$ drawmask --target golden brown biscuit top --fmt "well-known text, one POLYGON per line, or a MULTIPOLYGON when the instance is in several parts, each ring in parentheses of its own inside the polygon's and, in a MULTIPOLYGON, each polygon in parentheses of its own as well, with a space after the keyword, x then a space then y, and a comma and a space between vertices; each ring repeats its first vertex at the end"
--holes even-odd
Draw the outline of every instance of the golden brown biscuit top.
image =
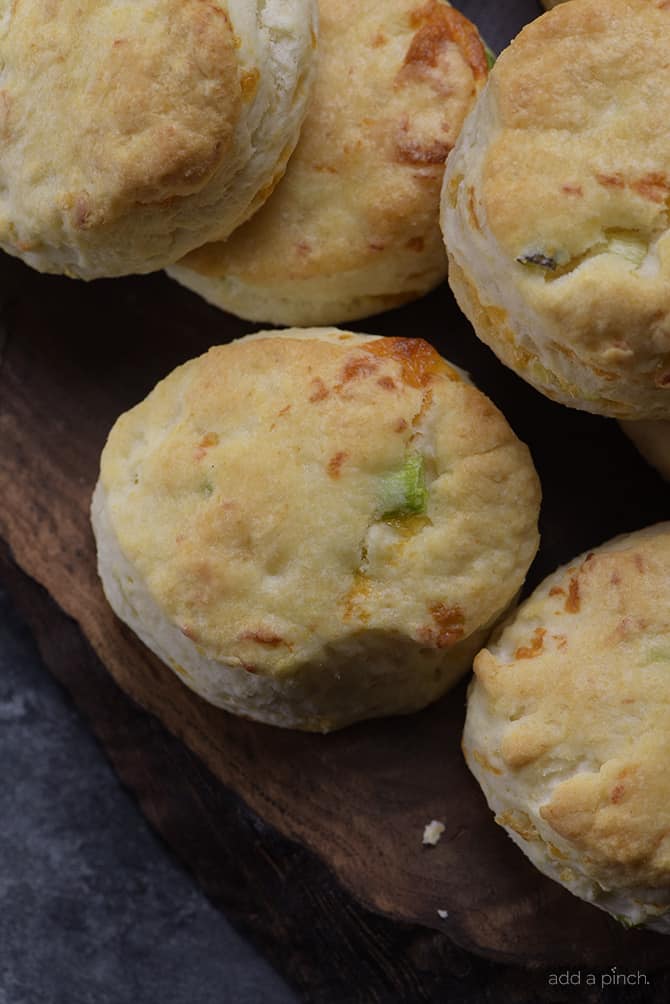
POLYGON ((551 326, 550 336, 562 330, 565 346, 613 381, 632 369, 649 383, 650 393, 670 384, 670 237, 668 231, 668 201, 670 197, 670 65, 667 58, 670 41, 670 7, 659 0, 583 0, 564 4, 526 27, 497 63, 490 80, 492 138, 483 167, 482 215, 509 261, 522 263, 527 271, 522 293, 530 309, 536 307, 551 326))
POLYGON ((0 129, 3 137, 0 155, 0 238, 24 252, 33 249, 41 232, 81 231, 118 218, 131 204, 157 203, 200 190, 226 155, 243 102, 243 83, 238 74, 237 42, 224 3, 205 0, 129 0, 119 3, 41 0, 6 1, 0 5, 0 57, 3 69, 0 96, 0 129))
POLYGON ((502 762, 509 771, 517 773, 531 796, 536 785, 550 788, 550 797, 539 809, 541 817, 580 852, 589 873, 607 887, 670 884, 670 605, 670 523, 618 539, 552 576, 524 604, 496 644, 478 655, 474 669, 496 719, 504 723, 501 745, 502 762))
POLYGON ((319 68, 308 115, 285 177, 260 212, 226 242, 207 245, 185 257, 183 264, 206 275, 237 275, 253 285, 324 276, 371 264, 387 247, 420 252, 429 244, 442 251, 436 210, 444 162, 487 75, 486 53, 476 29, 461 13, 440 0, 392 0, 379 6, 358 0, 321 0, 319 68))
POLYGON ((211 655, 271 673, 290 670, 295 658, 371 629, 408 634, 428 648, 448 648, 499 613, 520 584, 537 545, 538 482, 527 452, 495 407, 421 340, 370 338, 326 329, 278 336, 267 333, 214 349, 176 370, 115 425, 102 457, 101 481, 121 549, 138 570, 161 607, 189 638, 211 655), (404 510, 399 501, 408 472, 421 503, 404 510))

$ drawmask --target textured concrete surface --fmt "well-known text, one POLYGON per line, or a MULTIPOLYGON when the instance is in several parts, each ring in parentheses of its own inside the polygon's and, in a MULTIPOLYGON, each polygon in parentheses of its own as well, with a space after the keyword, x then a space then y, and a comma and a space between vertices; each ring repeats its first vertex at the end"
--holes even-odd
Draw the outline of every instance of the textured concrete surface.
POLYGON ((211 905, 154 836, 129 797, 120 786, 87 728, 42 664, 29 633, 12 610, 8 599, 0 590, 0 1004, 293 1004, 297 999, 281 980, 211 905))

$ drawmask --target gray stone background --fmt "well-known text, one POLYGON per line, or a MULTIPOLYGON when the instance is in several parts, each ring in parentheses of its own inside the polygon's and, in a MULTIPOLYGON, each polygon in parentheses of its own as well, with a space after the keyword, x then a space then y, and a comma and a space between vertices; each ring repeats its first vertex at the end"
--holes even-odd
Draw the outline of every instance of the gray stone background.
POLYGON ((0 590, 0 1004, 293 1004, 297 999, 281 980, 205 898, 148 827, 133 801, 122 789, 102 753, 70 701, 42 664, 29 632, 16 615, 6 594, 0 590))

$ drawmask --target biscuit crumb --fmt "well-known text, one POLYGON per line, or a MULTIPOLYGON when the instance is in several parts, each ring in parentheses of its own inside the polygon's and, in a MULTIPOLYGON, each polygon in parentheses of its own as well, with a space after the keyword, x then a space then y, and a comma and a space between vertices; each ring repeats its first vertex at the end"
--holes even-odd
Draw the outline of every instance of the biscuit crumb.
POLYGON ((435 846, 440 840, 445 829, 445 825, 439 821, 433 820, 425 826, 423 834, 423 845, 435 846))

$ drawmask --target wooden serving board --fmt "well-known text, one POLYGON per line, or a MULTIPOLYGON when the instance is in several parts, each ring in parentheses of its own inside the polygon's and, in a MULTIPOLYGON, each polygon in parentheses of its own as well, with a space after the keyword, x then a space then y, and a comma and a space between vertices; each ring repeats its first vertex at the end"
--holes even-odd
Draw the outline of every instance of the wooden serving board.
MULTIPOLYGON (((216 807, 217 786, 237 793, 258 817, 314 853, 361 903, 395 920, 439 930, 464 947, 495 959, 533 965, 636 968, 648 971, 668 961, 668 942, 664 937, 625 929, 538 874, 496 825, 461 757, 459 747, 464 711, 464 686, 419 715, 361 724, 326 737, 284 731, 238 719, 204 703, 165 668, 111 615, 98 584, 88 509, 101 448, 115 416, 145 395, 157 380, 182 361, 252 328, 211 308, 161 275, 86 285, 39 275, 9 259, 0 260, 0 287, 6 291, 0 341, 0 533, 21 569, 44 587, 63 611, 72 617, 124 692, 155 715, 205 763, 217 781, 190 794, 216 807), (431 819, 443 820, 447 830, 436 849, 422 847, 422 827, 431 819)), ((422 334, 461 367, 494 399, 532 450, 544 488, 543 547, 529 579, 529 589, 559 563, 619 532, 631 530, 670 516, 668 489, 637 455, 615 423, 562 408, 542 398, 506 369, 476 340, 445 287, 419 303, 356 326, 384 335, 422 334)), ((113 744, 109 701, 103 689, 99 700, 88 690, 84 702, 106 745, 113 744)), ((64 680, 78 699, 87 682, 73 673, 64 680)), ((196 838, 186 856, 198 872, 196 838)))

